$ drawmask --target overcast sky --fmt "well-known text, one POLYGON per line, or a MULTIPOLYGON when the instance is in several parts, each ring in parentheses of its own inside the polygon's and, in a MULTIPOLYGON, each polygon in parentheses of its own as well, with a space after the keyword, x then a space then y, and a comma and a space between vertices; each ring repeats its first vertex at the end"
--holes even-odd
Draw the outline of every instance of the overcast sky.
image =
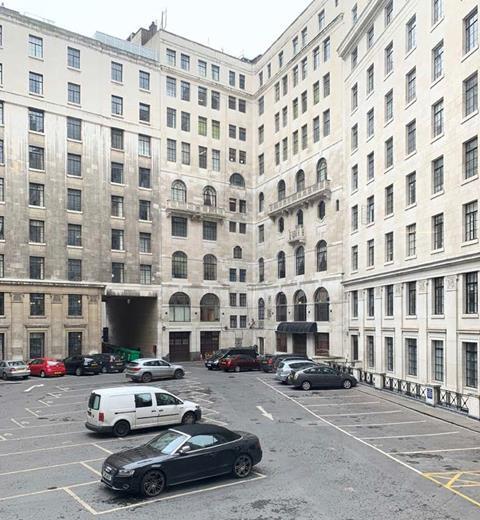
POLYGON ((91 37, 97 30, 123 39, 141 26, 146 27, 154 20, 160 21, 162 11, 167 9, 167 30, 227 52, 235 56, 252 58, 264 52, 267 48, 310 2, 310 0, 213 0, 82 0, 75 2, 71 0, 4 0, 3 4, 7 7, 29 15, 49 20, 59 26, 91 37))

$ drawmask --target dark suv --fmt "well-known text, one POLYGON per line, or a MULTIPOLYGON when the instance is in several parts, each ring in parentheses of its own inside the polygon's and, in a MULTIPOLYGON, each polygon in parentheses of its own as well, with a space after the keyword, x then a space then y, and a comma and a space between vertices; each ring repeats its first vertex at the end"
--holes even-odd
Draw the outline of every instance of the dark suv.
POLYGON ((101 353, 97 354, 93 354, 91 357, 99 364, 102 373, 124 372, 126 364, 124 360, 119 356, 114 354, 106 353, 101 353))
POLYGON ((300 359, 310 360, 306 355, 290 353, 284 353, 280 354, 275 354, 270 357, 266 359, 264 363, 262 363, 261 367, 264 372, 276 372, 278 367, 279 363, 288 359, 297 359, 302 360, 300 359))
POLYGON ((258 353, 255 349, 246 347, 244 348, 239 348, 221 349, 215 352, 212 357, 205 361, 205 366, 210 370, 217 370, 220 368, 219 364, 220 360, 228 356, 244 355, 252 357, 253 359, 257 359, 258 353))
POLYGON ((67 358, 63 360, 67 375, 68 374, 74 374, 80 376, 86 374, 99 374, 101 368, 98 362, 91 356, 76 355, 67 358))

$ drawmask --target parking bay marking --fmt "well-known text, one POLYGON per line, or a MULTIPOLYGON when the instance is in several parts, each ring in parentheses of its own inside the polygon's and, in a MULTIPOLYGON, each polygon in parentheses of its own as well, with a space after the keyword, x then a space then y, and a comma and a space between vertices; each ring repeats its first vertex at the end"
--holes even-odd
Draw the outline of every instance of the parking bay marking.
MULTIPOLYGON (((65 491, 68 487, 56 487, 58 488, 49 489, 38 491, 9 496, 0 498, 0 502, 21 498, 32 496, 45 494, 50 493, 57 491, 65 491)), ((93 481, 82 483, 70 485, 69 484, 68 489, 80 487, 93 484, 98 483, 98 479, 93 481)))
MULTIPOLYGON (((403 413, 403 410, 386 410, 388 411, 366 412, 351 413, 333 414, 325 414, 320 417, 332 417, 353 416, 358 416, 373 415, 386 414, 403 413)), ((301 403, 297 403, 302 406, 301 403)), ((307 408, 306 405, 305 408, 307 408)))
POLYGON ((480 471, 462 471, 460 472, 448 472, 440 473, 436 472, 426 473, 422 474, 426 478, 456 494, 462 498, 479 507, 480 507, 480 502, 467 495, 458 489, 461 488, 480 487, 480 471), (467 479, 463 479, 463 475, 467 475, 467 479))
POLYGON ((343 427, 378 427, 389 426, 407 424, 413 424, 424 423, 429 422, 426 420, 421 420, 417 421, 401 421, 397 422, 377 423, 354 424, 340 424, 336 426, 343 427))
POLYGON ((273 415, 270 413, 266 412, 266 410, 261 406, 256 406, 256 407, 261 413, 264 416, 272 421, 274 421, 273 415))
POLYGON ((25 473, 42 470, 46 470, 54 468, 63 467, 80 464, 81 466, 83 463, 103 461, 104 457, 100 458, 90 459, 83 461, 75 461, 64 463, 50 465, 31 468, 0 473, 0 477, 2 476, 15 475, 21 473, 25 473))
POLYGON ((408 451, 402 452, 390 452, 395 454, 396 455, 414 455, 428 453, 435 453, 450 452, 467 451, 480 450, 480 445, 475 447, 452 448, 441 449, 427 450, 408 451))
POLYGON ((366 437, 362 437, 363 440, 371 440, 392 439, 413 438, 418 437, 441 436, 447 435, 458 434, 460 431, 450 431, 452 432, 430 433, 417 434, 397 435, 388 436, 366 437))
POLYGON ((30 392, 31 390, 37 387, 42 387, 45 385, 43 384, 35 384, 37 385, 33 385, 23 391, 26 393, 30 392))
POLYGON ((341 403, 330 403, 314 404, 310 404, 302 403, 305 404, 310 407, 314 407, 335 406, 358 406, 362 405, 379 404, 382 402, 378 401, 365 401, 363 402, 341 403))

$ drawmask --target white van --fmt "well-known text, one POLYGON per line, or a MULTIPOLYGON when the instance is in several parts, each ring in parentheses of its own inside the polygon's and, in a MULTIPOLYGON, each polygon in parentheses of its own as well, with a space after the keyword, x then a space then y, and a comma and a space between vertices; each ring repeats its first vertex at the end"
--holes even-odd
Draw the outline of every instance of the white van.
POLYGON ((126 436, 130 430, 176 424, 192 424, 201 419, 201 409, 198 405, 190 401, 184 401, 172 394, 158 387, 144 386, 124 386, 126 387, 104 388, 92 391, 88 402, 86 427, 92 431, 104 433, 112 433, 120 438, 126 436))

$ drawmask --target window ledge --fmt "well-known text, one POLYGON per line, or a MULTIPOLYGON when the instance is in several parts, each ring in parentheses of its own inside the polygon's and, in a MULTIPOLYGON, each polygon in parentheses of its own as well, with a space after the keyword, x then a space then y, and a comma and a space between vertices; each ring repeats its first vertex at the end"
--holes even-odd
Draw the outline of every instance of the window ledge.
POLYGON ((462 57, 461 62, 465 61, 466 60, 473 54, 478 51, 479 47, 478 44, 476 47, 472 49, 462 57))
POLYGON ((352 269, 351 274, 358 274, 358 269, 357 270, 353 270, 352 269))
POLYGON ((471 240, 467 241, 464 241, 461 245, 461 247, 466 247, 480 243, 478 238, 476 239, 471 240))
POLYGON ((417 206, 417 203, 416 202, 411 204, 407 206, 406 206, 405 210, 408 210, 417 206))
POLYGON ((119 81, 112 79, 111 78, 111 83, 115 84, 116 85, 123 86, 123 81, 119 81))
POLYGON ((404 59, 406 60, 416 49, 417 48, 416 45, 407 51, 404 59))
POLYGON ((388 79, 389 77, 393 75, 394 69, 392 68, 393 69, 389 71, 384 77, 384 81, 388 79))
POLYGON ((351 191, 351 195, 353 195, 357 193, 358 193, 359 189, 358 191, 358 188, 355 189, 351 191))
POLYGON ((374 270, 375 268, 375 266, 373 265, 371 266, 367 266, 366 269, 368 271, 374 270))
POLYGON ((83 213, 83 211, 81 210, 75 210, 67 209, 67 213, 71 214, 82 215, 83 213))
POLYGON ((122 220, 123 221, 125 220, 125 216, 121 216, 111 215, 111 218, 118 220, 122 220))
POLYGON ((124 153, 124 149, 114 148, 116 147, 111 147, 111 150, 116 152, 120 152, 124 153))
POLYGON ((445 136, 445 134, 443 131, 442 133, 432 138, 431 143, 432 144, 439 140, 445 136))
POLYGON ((394 213, 389 213, 391 214, 385 215, 384 220, 386 220, 390 219, 394 217, 394 213))
POLYGON ((73 71, 77 72, 78 73, 82 71, 80 70, 82 69, 71 66, 67 66, 67 69, 73 71))
POLYGON ((351 231, 350 235, 353 236, 359 233, 357 232, 359 231, 358 228, 356 229, 351 231))
POLYGON ((151 126, 151 122, 149 121, 145 121, 139 120, 139 124, 141 124, 147 126, 151 126))
POLYGON ((409 261, 414 260, 417 258, 417 255, 413 255, 411 256, 405 257, 405 261, 409 261))
POLYGON ((147 89, 146 89, 139 87, 139 91, 142 92, 146 93, 151 94, 151 90, 147 89))
POLYGON ((83 141, 81 139, 77 140, 79 139, 68 138, 67 136, 67 142, 72 142, 82 144, 83 141))
POLYGON ((413 151, 409 153, 407 153, 406 157, 405 155, 405 160, 407 160, 416 155, 417 154, 417 150, 415 150, 413 151))
POLYGON ((406 109, 407 109, 411 107, 417 100, 417 98, 416 97, 411 100, 406 102, 405 110, 406 109))
POLYGON ((432 250, 431 252, 432 256, 434 254, 439 254, 444 252, 446 250, 443 247, 435 250, 432 250))
POLYGON ((28 207, 32 209, 37 209, 44 210, 47 208, 44 206, 32 205, 31 206, 30 203, 28 207))
POLYGON ((392 260, 388 261, 387 260, 384 264, 384 266, 389 266, 394 264, 394 261, 392 260))
POLYGON ((430 32, 433 32, 441 23, 444 19, 444 16, 442 16, 438 21, 433 24, 430 30, 430 32))
POLYGON ((152 188, 142 187, 143 186, 138 186, 138 189, 146 192, 151 192, 152 190, 152 188))
POLYGON ((45 136, 45 134, 46 133, 37 131, 31 130, 29 128, 29 133, 32 134, 36 135, 45 136))
POLYGON ((67 247, 68 249, 81 250, 83 249, 83 246, 79 246, 71 245, 67 244, 67 247))
POLYGON ((430 198, 433 199, 434 199, 443 195, 444 195, 445 192, 444 189, 442 189, 437 192, 432 194, 430 198))
POLYGON ((28 243, 29 245, 38 246, 46 246, 46 243, 44 242, 33 242, 29 241, 28 243))
POLYGON ((369 227, 370 227, 374 226, 375 222, 376 221, 373 221, 366 224, 367 229, 369 227))
POLYGON ((394 316, 392 315, 386 315, 382 318, 385 320, 391 321, 394 320, 394 316))
POLYGON ((42 98, 44 98, 44 94, 37 93, 29 91, 29 95, 40 98, 44 99, 42 98))
POLYGON ((82 180, 82 176, 69 174, 67 172, 66 177, 69 178, 74 179, 78 179, 82 180))
POLYGON ((405 318, 407 320, 417 320, 417 315, 406 315, 405 318))
POLYGON ((41 57, 29 55, 28 57, 32 59, 37 61, 44 62, 44 57, 41 57))
POLYGON ((385 128, 391 124, 393 122, 394 118, 393 117, 388 120, 386 122, 385 120, 384 127, 385 128))
POLYGON ((439 77, 433 80, 432 79, 432 83, 430 87, 431 88, 433 88, 434 87, 444 79, 444 73, 442 73, 439 77))
POLYGON ((124 115, 122 114, 111 113, 111 117, 113 117, 117 119, 124 119, 124 115))
POLYGON ((386 174, 394 169, 394 165, 392 165, 388 167, 384 170, 384 174, 386 174))
POLYGON ((479 315, 477 312, 476 314, 472 313, 473 314, 462 314, 461 317, 463 319, 474 319, 478 320, 479 319, 479 315))
POLYGON ((463 118, 461 121, 461 124, 463 124, 467 122, 471 119, 478 115, 479 114, 479 110, 478 109, 465 116, 463 118))
POLYGON ((83 319, 83 316, 77 316, 67 315, 67 319, 72 320, 78 320, 76 321, 83 319))
POLYGON ((81 108, 81 103, 78 103, 67 101, 67 105, 70 106, 77 108, 81 108))
POLYGON ((153 256, 153 253, 151 252, 145 252, 141 251, 139 252, 141 255, 152 256, 153 256))
POLYGON ((38 169, 29 167, 28 169, 31 171, 45 173, 45 169, 38 169))
POLYGON ((463 179, 463 181, 461 183, 462 186, 471 182, 475 181, 479 179, 479 174, 472 176, 466 179, 463 179))
POLYGON ((437 315, 431 315, 431 319, 445 319, 445 315, 444 314, 441 314, 437 315))
POLYGON ((373 178, 368 179, 366 183, 366 185, 368 185, 374 181, 375 179, 375 177, 371 177, 373 178))

